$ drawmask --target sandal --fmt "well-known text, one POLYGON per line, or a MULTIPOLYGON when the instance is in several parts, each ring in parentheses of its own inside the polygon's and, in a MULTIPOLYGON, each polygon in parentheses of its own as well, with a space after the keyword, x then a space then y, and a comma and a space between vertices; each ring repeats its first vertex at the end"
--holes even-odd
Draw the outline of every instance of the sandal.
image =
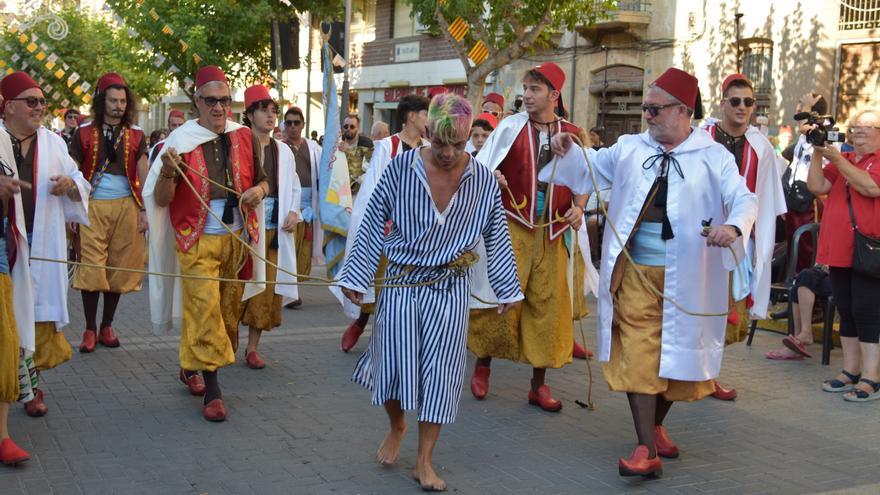
POLYGON ((859 382, 865 383, 871 387, 872 391, 868 392, 857 387, 853 387, 852 391, 843 396, 844 400, 854 402, 865 402, 873 400, 880 399, 880 383, 879 383, 863 378, 859 382))
POLYGON ((850 382, 844 382, 836 378, 831 380, 826 380, 822 385, 822 389, 827 392, 837 393, 838 392, 848 392, 853 390, 854 384, 860 381, 861 375, 854 375, 844 370, 840 371, 850 382))
POLYGON ((792 335, 787 335, 782 341, 784 346, 792 351, 797 353, 807 358, 812 358, 811 354, 807 350, 805 344, 796 337, 792 335))

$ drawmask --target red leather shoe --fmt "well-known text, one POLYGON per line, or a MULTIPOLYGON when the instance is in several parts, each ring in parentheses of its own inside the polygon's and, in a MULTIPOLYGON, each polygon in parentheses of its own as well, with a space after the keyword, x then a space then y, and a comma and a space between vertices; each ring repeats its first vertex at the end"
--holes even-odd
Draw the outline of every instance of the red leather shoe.
POLYGON ((654 477, 662 475, 662 463, 659 456, 655 455, 653 458, 649 458, 649 448, 643 445, 638 445, 632 453, 629 459, 619 458, 619 472, 620 476, 647 476, 654 477))
POLYGON ((552 398, 552 394, 550 389, 546 384, 540 386, 537 392, 530 390, 528 396, 529 404, 539 406, 544 410, 550 412, 559 412, 562 408, 562 402, 552 398))
POLYGON ((253 351, 246 354, 246 363, 249 368, 257 370, 265 368, 266 364, 262 358, 257 351, 253 351))
POLYGON ((108 326, 101 328, 99 334, 98 338, 98 342, 102 345, 106 347, 113 348, 119 347, 120 344, 112 326, 108 325, 108 326))
POLYGON ((665 427, 661 425, 657 425, 655 428, 655 447, 657 455, 664 458, 677 458, 680 454, 679 450, 676 444, 671 440, 665 427))
POLYGON ((476 366, 471 379, 471 391, 474 397, 479 400, 484 399, 487 395, 489 387, 489 378, 491 370, 489 366, 483 366, 478 364, 476 366))
POLYGON ((5 438, 0 443, 0 463, 13 466, 26 461, 30 459, 29 454, 18 446, 11 438, 5 438))
POLYGON ((187 378, 183 370, 181 369, 179 374, 179 378, 187 387, 191 395, 196 396, 204 396, 206 392, 205 384, 201 376, 197 372, 188 378, 187 378))
POLYGON ((35 397, 31 401, 24 403, 24 406, 26 414, 31 417, 41 417, 46 415, 48 411, 48 408, 44 402, 42 390, 36 388, 35 397))
POLYGON ((205 419, 212 422, 221 422, 226 420, 227 416, 227 412, 222 399, 215 399, 204 406, 203 414, 205 419))
POLYGON ((341 347, 344 352, 349 352, 356 344, 359 338, 364 331, 364 329, 355 321, 348 326, 342 337, 341 347))
POLYGON ((575 340, 573 344, 573 357, 577 359, 587 359, 593 357, 593 353, 575 340))
POLYGON ((737 398, 737 391, 734 389, 729 389, 725 388, 716 381, 714 383, 715 391, 710 395, 714 398, 720 400, 731 401, 737 398))
POLYGON ((95 331, 87 329, 83 334, 82 341, 79 347, 79 351, 82 353, 90 353, 94 351, 96 347, 97 334, 95 331))

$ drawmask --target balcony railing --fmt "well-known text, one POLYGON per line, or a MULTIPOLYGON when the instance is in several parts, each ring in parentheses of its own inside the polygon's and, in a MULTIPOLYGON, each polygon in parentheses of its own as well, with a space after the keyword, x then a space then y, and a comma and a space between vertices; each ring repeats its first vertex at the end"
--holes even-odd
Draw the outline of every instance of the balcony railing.
POLYGON ((880 0, 848 0, 840 3, 838 28, 840 31, 870 29, 876 29, 880 28, 880 0))

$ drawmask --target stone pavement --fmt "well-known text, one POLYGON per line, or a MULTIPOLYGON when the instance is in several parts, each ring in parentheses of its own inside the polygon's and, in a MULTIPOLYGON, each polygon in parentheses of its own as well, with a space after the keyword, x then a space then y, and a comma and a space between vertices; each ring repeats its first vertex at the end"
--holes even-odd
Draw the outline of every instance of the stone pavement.
MULTIPOLYGON (((262 350, 270 365, 262 372, 246 369, 240 348, 238 363, 220 372, 230 418, 224 423, 212 424, 202 420, 200 399, 190 397, 177 379, 177 338, 150 335, 146 293, 123 297, 116 325, 123 347, 113 350, 99 347, 93 355, 75 354, 72 361, 43 375, 49 415, 32 420, 17 406, 10 417, 12 434, 32 455, 32 460, 16 469, 0 466, 0 494, 202 494, 421 493, 408 474, 414 464, 417 430, 411 413, 411 432, 403 444, 398 467, 381 468, 373 460, 386 425, 382 409, 370 406, 368 393, 348 380, 367 339, 367 334, 349 355, 339 351, 339 340, 346 321, 325 288, 305 288, 303 309, 284 311, 284 327, 263 337, 262 350)), ((711 399, 672 407, 667 426, 683 451, 679 460, 664 461, 664 477, 656 480, 618 478, 616 460, 632 451, 635 437, 625 395, 609 393, 594 362, 594 412, 578 407, 573 400, 586 398, 587 371, 583 360, 548 374, 548 382, 565 405, 560 414, 545 413, 525 402, 531 369, 499 360, 494 364, 490 394, 486 401, 475 401, 465 385, 458 422, 444 429, 434 458, 439 473, 456 493, 815 493, 880 493, 880 402, 853 405, 820 390, 820 383, 839 369, 840 351, 832 353, 832 367, 821 367, 817 358, 804 362, 772 362, 763 358, 764 351, 779 344, 779 335, 758 332, 753 349, 740 344, 727 349, 721 382, 739 389, 740 398, 731 404, 711 399)), ((74 345, 79 343, 82 321, 79 294, 71 291, 72 324, 65 332, 74 345)), ((588 345, 593 343, 594 318, 586 320, 588 345)))

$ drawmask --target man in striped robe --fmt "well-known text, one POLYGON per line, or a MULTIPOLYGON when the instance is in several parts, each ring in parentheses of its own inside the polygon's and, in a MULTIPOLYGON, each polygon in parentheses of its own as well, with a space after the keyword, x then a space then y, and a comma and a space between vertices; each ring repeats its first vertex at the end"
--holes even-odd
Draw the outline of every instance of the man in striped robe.
POLYGON ((481 238, 486 246, 489 281, 498 299, 498 313, 504 313, 523 299, 499 188, 492 173, 464 152, 472 121, 472 110, 467 100, 451 94, 436 95, 429 109, 428 127, 431 144, 408 151, 391 160, 372 194, 364 218, 344 266, 340 284, 347 298, 359 305, 373 280, 382 253, 388 258, 387 282, 378 299, 374 331, 368 348, 358 362, 352 380, 371 390, 373 405, 384 405, 391 426, 377 453, 380 464, 394 464, 406 429, 403 411, 417 409, 419 425, 418 459, 413 474, 425 490, 445 490, 446 486, 432 468, 432 453, 442 425, 452 423, 457 415, 465 364, 471 265, 475 257, 473 250, 481 238), (390 219, 392 227, 387 237, 384 228, 390 219))

